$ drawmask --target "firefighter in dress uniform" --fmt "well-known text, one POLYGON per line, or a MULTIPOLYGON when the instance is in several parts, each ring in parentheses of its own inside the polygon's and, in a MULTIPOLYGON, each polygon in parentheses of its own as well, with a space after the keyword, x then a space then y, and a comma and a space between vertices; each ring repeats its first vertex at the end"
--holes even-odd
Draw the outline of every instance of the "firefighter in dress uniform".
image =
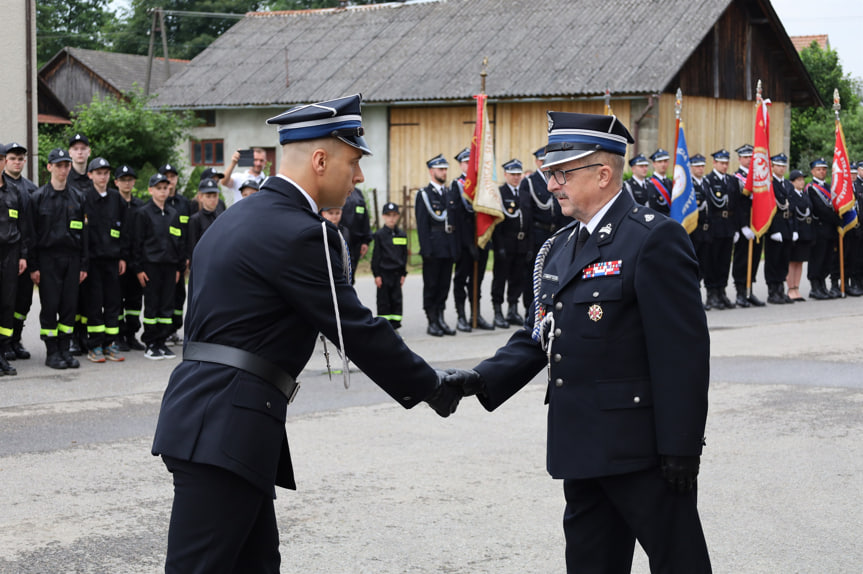
POLYGON ((523 267, 526 255, 529 251, 526 222, 520 207, 519 188, 523 173, 523 163, 517 159, 513 159, 503 164, 505 183, 499 187, 504 219, 495 227, 492 238, 495 253, 491 294, 494 311, 494 323, 496 327, 505 328, 512 326, 521 326, 525 320, 518 312, 518 301, 522 294, 524 274, 523 267), (502 306, 506 296, 508 311, 504 317, 502 306))
POLYGON ((707 305, 716 309, 730 309, 736 306, 725 294, 729 275, 736 224, 734 212, 737 193, 737 185, 735 180, 727 174, 730 156, 728 150, 720 149, 712 154, 713 170, 705 178, 705 195, 708 201, 707 208, 707 219, 710 226, 711 241, 707 256, 703 265, 705 287, 707 291, 707 305))

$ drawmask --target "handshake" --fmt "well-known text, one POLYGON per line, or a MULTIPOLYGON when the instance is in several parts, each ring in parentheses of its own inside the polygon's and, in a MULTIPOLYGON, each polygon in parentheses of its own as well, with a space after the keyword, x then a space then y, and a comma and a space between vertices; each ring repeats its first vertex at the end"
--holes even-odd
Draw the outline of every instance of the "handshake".
POLYGON ((436 370, 438 378, 436 389, 425 400, 439 416, 446 417, 455 412, 459 402, 462 397, 484 393, 483 383, 480 374, 473 370, 458 369, 436 370))

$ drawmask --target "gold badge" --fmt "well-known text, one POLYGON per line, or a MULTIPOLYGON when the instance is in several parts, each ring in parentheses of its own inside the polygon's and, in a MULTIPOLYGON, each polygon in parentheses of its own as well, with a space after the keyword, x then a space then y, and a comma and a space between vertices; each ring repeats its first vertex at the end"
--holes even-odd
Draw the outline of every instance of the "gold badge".
POLYGON ((603 314, 603 310, 599 304, 593 304, 588 310, 588 315, 591 320, 597 322, 602 318, 603 314))
POLYGON ((510 214, 514 213, 514 209, 511 207, 507 210, 510 214))
POLYGON ((435 214, 439 216, 440 216, 442 212, 439 210, 435 210, 435 214))

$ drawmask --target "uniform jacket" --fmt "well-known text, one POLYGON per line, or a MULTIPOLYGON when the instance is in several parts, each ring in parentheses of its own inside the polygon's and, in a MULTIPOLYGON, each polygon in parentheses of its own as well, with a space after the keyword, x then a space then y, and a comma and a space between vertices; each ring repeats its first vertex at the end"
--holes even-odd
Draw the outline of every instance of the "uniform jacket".
POLYGON ((521 181, 519 189, 520 206, 531 235, 534 227, 538 227, 548 232, 553 232, 563 227, 572 221, 570 217, 563 215, 559 203, 548 190, 546 181, 540 172, 536 171, 521 181), (549 208, 544 207, 550 203, 549 208))
POLYGON ((393 229, 385 225, 374 234, 374 250, 371 263, 371 269, 374 276, 378 277, 385 273, 393 273, 403 276, 407 275, 407 263, 408 255, 406 233, 397 226, 393 229))
POLYGON ((812 184, 816 183, 830 193, 830 183, 814 181, 806 188, 809 194, 812 207, 812 212, 815 223, 815 234, 817 238, 832 240, 838 238, 838 228, 841 224, 841 219, 833 208, 830 200, 812 184))
POLYGON ((736 184, 736 200, 735 213, 738 229, 749 226, 751 222, 752 200, 751 195, 744 194, 743 191, 748 173, 749 172, 740 167, 729 179, 736 184))
POLYGON ((92 181, 86 172, 82 174, 77 172, 73 166, 70 170, 67 181, 67 185, 75 190, 84 197, 85 192, 93 187, 92 181))
POLYGON ((767 234, 781 233, 783 241, 791 241, 796 227, 796 221, 790 199, 790 194, 794 193, 793 186, 790 181, 772 176, 772 189, 776 200, 777 210, 774 216, 767 234))
MULTIPOLYGON (((454 198, 455 214, 455 233, 457 237, 459 257, 469 256, 476 260, 479 251, 476 245, 476 214, 470 202, 464 195, 464 175, 452 182, 450 189, 450 196, 454 198)), ((487 251, 491 248, 488 242, 483 249, 487 251)))
POLYGON ((494 229, 492 239, 495 251, 504 255, 523 254, 528 252, 528 228, 530 224, 520 206, 520 193, 518 189, 514 190, 507 184, 498 187, 504 213, 504 218, 494 229))
POLYGON ((87 226, 89 246, 89 254, 91 259, 126 259, 130 256, 126 250, 129 242, 124 242, 123 234, 133 232, 127 226, 128 204, 122 198, 117 190, 109 188, 105 197, 100 196, 94 187, 90 187, 85 193, 85 212, 87 216, 87 226))
POLYGON ((419 191, 415 200, 415 215, 421 256, 426 257, 450 259, 457 259, 460 247, 456 233, 457 217, 456 201, 461 200, 447 188, 443 187, 443 194, 439 194, 430 184, 419 191), (447 217, 446 222, 436 220, 430 213, 423 198, 424 193, 428 200, 428 205, 435 217, 442 217, 445 210, 447 217))
POLYGON ((370 244, 373 240, 370 223, 370 217, 366 202, 363 193, 358 188, 354 188, 352 192, 347 199, 342 211, 342 215, 341 224, 350 231, 349 247, 353 250, 359 251, 359 247, 363 244, 370 244))
POLYGON ((192 254, 187 243, 189 238, 188 230, 188 226, 192 213, 192 205, 191 201, 177 191, 173 196, 169 196, 166 200, 165 205, 171 207, 178 213, 180 226, 182 233, 182 239, 184 243, 183 250, 187 257, 192 254))
POLYGON ((19 245, 19 258, 26 259, 31 239, 30 221, 31 217, 30 208, 30 194, 14 183, 16 181, 0 171, 1 184, 0 191, 0 246, 19 245))
POLYGON ((645 205, 648 203, 649 191, 649 185, 647 180, 640 184, 634 177, 624 182, 624 186, 633 198, 635 202, 641 205, 645 205))
MULTIPOLYGON (((533 301, 553 314, 555 339, 552 346, 549 391, 547 466, 553 478, 577 479, 628 473, 657 465, 659 455, 695 456, 701 454, 706 417, 709 370, 709 335, 698 284, 698 267, 691 242, 680 224, 636 203, 622 192, 573 261, 572 255, 576 240, 569 227, 558 234, 543 270, 540 296, 533 301), (585 279, 583 272, 593 264, 619 261, 619 273, 585 279)), ((486 394, 479 399, 489 411, 499 406, 547 366, 547 355, 531 337, 532 312, 525 328, 518 330, 496 354, 476 367, 486 384, 486 394)))
POLYGON ((663 186, 665 192, 671 195, 673 188, 673 183, 670 178, 653 175, 647 179, 648 193, 648 198, 647 205, 657 211, 665 215, 670 214, 670 207, 663 194, 657 187, 652 177, 656 177, 663 186))
POLYGON ((88 235, 86 225, 84 198, 76 191, 67 185, 63 190, 55 190, 50 181, 32 193, 30 209, 33 233, 31 247, 28 256, 28 270, 31 272, 39 270, 39 255, 48 252, 55 255, 78 255, 81 259, 80 271, 88 271, 88 235))
POLYGON ((217 209, 213 211, 209 211, 201 209, 192 215, 189 221, 188 231, 189 235, 187 245, 188 250, 187 255, 191 260, 195 247, 204 233, 222 212, 217 209))
POLYGON ((135 218, 131 256, 131 269, 136 274, 144 270, 145 263, 174 264, 180 272, 184 271, 187 256, 185 251, 186 245, 185 231, 181 223, 179 214, 166 203, 164 209, 160 209, 152 200, 145 204, 137 211, 135 218))
POLYGON ((732 238, 737 229, 737 222, 735 216, 736 201, 739 194, 737 182, 732 175, 727 174, 723 176, 714 170, 704 177, 704 189, 708 204, 707 212, 711 230, 711 237, 722 239, 732 238))
POLYGON ((709 218, 708 217, 708 200, 705 189, 707 183, 703 177, 700 182, 693 177, 692 183, 696 198, 698 214, 697 226, 690 235, 694 242, 709 242, 711 239, 709 218))
POLYGON ((788 194, 790 205, 790 209, 795 220, 795 228, 798 232, 798 242, 812 242, 815 238, 814 220, 812 214, 812 205, 809 193, 804 189, 799 195, 793 187, 788 194))
MULTIPOLYGON (((311 356, 320 332, 332 341, 339 341, 326 262, 322 221, 296 187, 280 177, 270 177, 260 191, 237 203, 219 217, 198 244, 190 276, 184 340, 207 342, 237 347, 260 356, 297 378, 311 356)), ((273 491, 273 485, 296 488, 285 429, 287 399, 276 387, 250 373, 214 363, 183 361, 174 369, 163 398, 152 451, 180 459, 218 466, 235 473, 267 493, 273 491)), ((360 301, 344 276, 339 235, 331 224, 325 224, 347 356, 394 399, 408 409, 429 396, 438 381, 434 370, 406 347, 385 319, 375 317, 360 301)))

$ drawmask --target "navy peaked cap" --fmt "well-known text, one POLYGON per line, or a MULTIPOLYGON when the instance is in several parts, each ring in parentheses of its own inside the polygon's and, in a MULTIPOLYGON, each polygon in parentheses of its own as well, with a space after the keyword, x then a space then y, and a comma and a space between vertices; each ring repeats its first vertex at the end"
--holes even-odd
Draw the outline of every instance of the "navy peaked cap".
POLYGON ((752 145, 748 144, 744 144, 736 149, 735 151, 739 157, 750 157, 753 155, 754 149, 752 145))
POLYGON ((261 189, 260 188, 259 184, 256 180, 252 179, 248 179, 243 181, 239 188, 239 189, 250 188, 257 190, 261 189))
POLYGON ((277 116, 267 119, 266 124, 278 126, 280 145, 329 137, 334 137, 353 147, 362 151, 364 155, 372 155, 371 150, 363 137, 364 133, 361 114, 361 93, 332 100, 296 106, 277 116))
POLYGON ((180 174, 177 168, 168 163, 167 163, 158 168, 158 173, 164 175, 170 172, 176 174, 180 174))
POLYGON ((503 164, 502 166, 506 174, 507 173, 518 174, 523 173, 523 166, 522 162, 514 158, 503 164))
POLYGON ((775 155, 770 158, 772 163, 779 166, 788 166, 788 157, 784 153, 780 153, 775 155))
POLYGON ((8 143, 4 148, 0 145, 0 151, 1 149, 3 154, 8 154, 14 152, 25 154, 27 153, 27 149, 22 145, 16 142, 8 143))
POLYGON ((696 155, 690 156, 690 166, 702 166, 706 164, 706 159, 703 155, 699 154, 694 154, 696 155))
POLYGON ((99 169, 105 168, 110 170, 111 166, 107 160, 101 157, 97 157, 90 161, 87 171, 90 172, 99 169))
POLYGON ((548 111, 548 141, 543 167, 549 167, 584 157, 597 151, 604 151, 622 156, 626 155, 627 144, 635 142, 626 127, 615 116, 548 111))
POLYGON ((130 176, 136 178, 138 177, 134 169, 130 165, 123 164, 116 169, 114 174, 114 178, 118 179, 125 176, 130 176))
POLYGON ((429 169, 436 168, 448 168, 449 166, 448 162, 442 154, 438 154, 438 155, 431 159, 427 161, 427 166, 429 169))
POLYGON ((202 178, 200 182, 199 181, 198 191, 202 193, 219 193, 219 187, 217 183, 211 178, 202 178))
POLYGON ((69 147, 77 143, 83 143, 89 146, 89 140, 86 135, 81 134, 77 133, 69 139, 69 147))
POLYGON ((470 159, 470 148, 466 147, 458 153, 455 157, 456 161, 460 162, 467 161, 470 159))
POLYGON ((545 159, 546 153, 546 146, 542 146, 533 152, 533 156, 534 155, 536 159, 541 160, 541 161, 545 159))
POLYGON ((817 167, 829 167, 825 159, 823 158, 818 158, 810 162, 810 169, 817 167))
POLYGON ((711 154, 714 161, 729 161, 730 157, 730 153, 723 148, 711 154))
POLYGON ((382 212, 383 214, 392 213, 399 213, 399 209, 398 205, 392 202, 387 202, 383 207, 382 212))
POLYGON ((54 148, 49 154, 48 159, 48 163, 54 164, 62 162, 72 162, 71 158, 68 153, 64 150, 60 148, 54 148))
POLYGON ((803 178, 805 177, 802 171, 796 169, 791 171, 789 178, 790 181, 793 181, 799 178, 803 178))
POLYGON ((638 154, 630 159, 629 162, 630 167, 637 165, 649 165, 648 159, 642 154, 638 154))
POLYGON ((224 178, 224 173, 218 171, 212 167, 208 167, 202 171, 201 176, 201 180, 205 179, 218 177, 219 178, 224 178))
POLYGON ((670 160, 670 156, 669 152, 659 147, 652 155, 651 153, 650 159, 654 162, 666 160, 670 160))
POLYGON ((150 177, 148 184, 149 187, 154 187, 160 183, 164 182, 168 183, 168 179, 164 174, 160 173, 156 173, 150 177))

